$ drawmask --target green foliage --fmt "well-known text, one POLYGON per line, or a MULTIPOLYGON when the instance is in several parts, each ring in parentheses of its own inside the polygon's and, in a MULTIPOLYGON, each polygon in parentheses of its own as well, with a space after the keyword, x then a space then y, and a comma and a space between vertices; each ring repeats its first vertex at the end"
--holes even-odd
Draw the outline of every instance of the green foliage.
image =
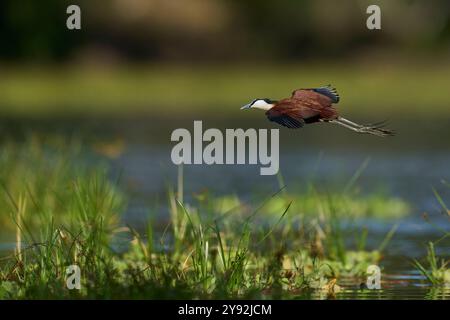
POLYGON ((10 170, 2 171, 3 191, 2 206, 12 214, 1 217, 15 235, 16 249, 0 259, 0 298, 160 298, 254 298, 309 297, 311 293, 331 297, 341 290, 339 283, 342 277, 361 278, 365 276, 367 266, 380 262, 382 249, 370 251, 365 246, 367 232, 357 236, 350 234, 356 241, 351 245, 347 240, 349 234, 342 226, 334 197, 321 198, 322 206, 327 208, 319 218, 311 218, 301 212, 291 214, 297 199, 291 200, 280 209, 275 220, 264 223, 260 221, 271 202, 280 197, 289 197, 289 193, 277 192, 254 208, 249 204, 238 203, 248 209, 237 212, 230 209, 235 203, 218 205, 222 201, 208 195, 200 195, 192 202, 183 201, 183 176, 180 168, 177 191, 169 191, 170 224, 161 233, 151 219, 143 233, 119 225, 120 214, 124 209, 124 198, 118 187, 111 183, 106 170, 73 170, 73 153, 65 154, 65 148, 53 149, 35 141, 20 145, 11 144, 5 150, 4 160, 10 170), (82 290, 68 290, 65 285, 66 267, 73 264, 79 265, 82 273, 82 290), (23 185, 14 183, 13 175, 20 175, 22 171, 30 175, 23 185), (46 166, 49 152, 54 156, 53 166, 46 166), (115 245, 120 243, 124 249, 118 251, 115 245))
POLYGON ((0 154, 0 219, 4 234, 16 229, 16 215, 22 200, 22 209, 21 218, 23 226, 28 231, 37 230, 42 226, 46 226, 52 219, 57 226, 61 222, 72 224, 81 221, 85 222, 102 216, 106 225, 111 225, 117 222, 117 215, 123 208, 121 195, 118 191, 116 186, 105 180, 106 168, 94 159, 88 159, 88 155, 82 152, 78 142, 71 142, 64 139, 46 139, 42 141, 33 135, 19 146, 14 142, 8 141, 2 144, 2 150, 0 154))

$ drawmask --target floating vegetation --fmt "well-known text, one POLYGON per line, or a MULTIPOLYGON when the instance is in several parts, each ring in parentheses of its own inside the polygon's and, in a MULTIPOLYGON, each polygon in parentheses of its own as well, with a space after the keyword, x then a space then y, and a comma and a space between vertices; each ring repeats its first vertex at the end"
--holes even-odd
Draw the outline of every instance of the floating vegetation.
MULTIPOLYGON (((410 205, 403 199, 382 193, 376 193, 365 195, 343 193, 339 192, 319 193, 315 191, 308 191, 304 192, 283 194, 270 200, 264 208, 261 213, 268 216, 276 216, 288 203, 293 202, 288 215, 311 217, 330 214, 330 209, 329 204, 332 203, 332 209, 336 215, 346 218, 366 218, 370 217, 384 219, 396 219, 407 216, 411 211, 410 205)), ((230 210, 237 211, 246 209, 245 203, 236 195, 228 195, 214 198, 213 207, 219 212, 224 212, 230 210)))

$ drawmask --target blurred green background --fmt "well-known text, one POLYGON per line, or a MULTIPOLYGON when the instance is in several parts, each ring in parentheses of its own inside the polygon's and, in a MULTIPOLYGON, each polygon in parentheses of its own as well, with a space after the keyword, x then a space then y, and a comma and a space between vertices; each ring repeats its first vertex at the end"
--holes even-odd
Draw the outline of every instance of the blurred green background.
POLYGON ((450 3, 445 0, 419 1, 336 1, 320 0, 242 1, 208 0, 168 1, 163 0, 59 1, 8 0, 0 2, 0 73, 0 114, 7 118, 142 115, 169 117, 175 115, 241 117, 252 117, 248 114, 236 113, 238 107, 257 97, 281 98, 289 95, 293 88, 334 84, 342 98, 340 108, 350 116, 379 115, 383 118, 415 119, 419 117, 450 118, 450 18, 450 3), (82 30, 72 32, 66 28, 66 9, 69 4, 79 4, 82 14, 82 30), (371 3, 381 6, 381 30, 367 30, 366 25, 366 9, 371 3))

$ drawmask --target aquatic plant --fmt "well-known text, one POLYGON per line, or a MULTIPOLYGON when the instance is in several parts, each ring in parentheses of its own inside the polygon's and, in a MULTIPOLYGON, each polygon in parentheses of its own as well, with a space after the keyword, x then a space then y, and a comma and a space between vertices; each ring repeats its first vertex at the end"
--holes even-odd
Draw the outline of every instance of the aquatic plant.
POLYGON ((15 249, 4 253, 0 261, 0 298, 160 298, 257 298, 310 297, 313 292, 327 297, 339 293, 341 276, 363 278, 368 265, 379 262, 385 243, 375 250, 368 250, 365 245, 367 232, 346 230, 341 223, 337 202, 333 197, 320 198, 320 205, 326 209, 311 220, 300 212, 291 215, 296 199, 289 201, 270 220, 264 212, 271 202, 286 195, 283 188, 255 204, 239 201, 238 209, 225 205, 218 207, 219 200, 210 195, 200 195, 188 201, 184 200, 183 187, 185 181, 180 167, 177 188, 168 190, 169 217, 166 225, 161 230, 151 218, 145 227, 138 230, 120 223, 120 217, 125 208, 125 196, 119 185, 112 182, 108 171, 91 164, 91 168, 82 169, 73 163, 74 156, 63 147, 49 148, 34 141, 21 145, 10 144, 7 156, 15 161, 2 159, 11 169, 1 171, 3 180, 1 206, 11 214, 0 216, 10 231, 10 238, 15 244, 15 249), (77 264, 81 270, 81 290, 69 290, 66 286, 66 267, 77 264), (21 170, 30 174, 30 179, 24 179, 22 184, 16 183, 11 175, 24 174, 21 170), (52 154, 53 165, 46 164, 52 154), (352 245, 347 238, 357 239, 352 245))
MULTIPOLYGON (((427 219, 427 221, 443 234, 436 242, 429 241, 427 245, 427 249, 426 264, 422 264, 416 259, 413 260, 413 264, 420 273, 434 286, 446 285, 450 284, 450 258, 438 257, 436 253, 435 245, 450 237, 450 233, 444 229, 432 223, 427 219)), ((433 187, 433 192, 437 200, 445 214, 450 216, 450 211, 439 193, 433 187)), ((444 185, 450 188, 450 185, 444 181, 444 185)), ((425 213, 425 218, 428 218, 425 213)))
POLYGON ((421 264, 418 260, 414 260, 414 264, 418 271, 433 285, 437 285, 450 284, 450 270, 449 265, 450 261, 443 258, 438 258, 436 255, 435 248, 433 242, 428 242, 427 253, 426 259, 427 265, 421 264))

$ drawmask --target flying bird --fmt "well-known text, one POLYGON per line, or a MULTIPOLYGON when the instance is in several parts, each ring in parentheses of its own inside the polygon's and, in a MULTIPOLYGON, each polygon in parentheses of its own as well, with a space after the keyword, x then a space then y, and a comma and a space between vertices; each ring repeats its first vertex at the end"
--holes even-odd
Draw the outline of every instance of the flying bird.
POLYGON ((394 131, 384 128, 384 122, 373 124, 364 125, 355 123, 340 116, 337 109, 334 105, 339 102, 340 98, 335 88, 330 85, 324 87, 300 89, 294 90, 291 97, 277 101, 265 98, 261 99, 256 99, 240 109, 248 109, 253 108, 265 110, 265 113, 268 119, 286 127, 293 129, 301 128, 306 124, 321 122, 337 124, 344 127, 359 133, 371 134, 383 137, 393 135, 394 131))

